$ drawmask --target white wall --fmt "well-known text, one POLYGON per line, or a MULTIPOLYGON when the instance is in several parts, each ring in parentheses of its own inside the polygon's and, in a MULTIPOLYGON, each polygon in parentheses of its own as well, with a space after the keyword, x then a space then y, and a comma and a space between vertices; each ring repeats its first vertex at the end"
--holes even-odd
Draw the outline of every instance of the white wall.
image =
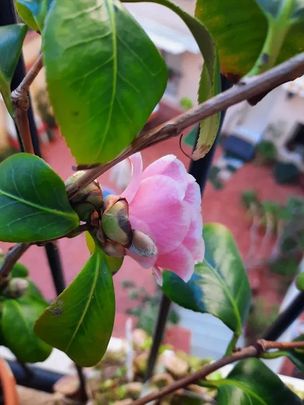
POLYGON ((277 92, 277 96, 275 102, 275 108, 273 108, 269 117, 269 122, 282 122, 281 127, 282 135, 276 140, 276 144, 280 147, 284 145, 288 140, 298 122, 304 124, 304 98, 297 95, 293 96, 292 98, 288 98, 286 90, 284 88, 280 87, 277 92))
POLYGON ((198 89, 201 71, 203 65, 203 61, 200 55, 194 54, 187 52, 182 55, 182 64, 181 69, 182 75, 181 79, 177 98, 179 100, 183 97, 187 97, 192 100, 193 104, 197 104, 197 99, 198 89))
MULTIPOLYGON (((179 325, 186 328, 191 331, 191 354, 192 354, 201 358, 207 358, 218 359, 223 356, 232 337, 232 331, 218 319, 209 314, 204 314, 195 312, 176 306, 175 307, 180 317, 179 325)), ((244 340, 242 336, 238 343, 241 347, 244 343, 244 340)))
MULTIPOLYGON (((161 34, 161 26, 165 27, 164 28, 163 34, 166 35, 166 29, 171 28, 176 34, 176 38, 173 40, 177 42, 185 40, 187 42, 195 42, 185 24, 177 15, 167 8, 156 4, 144 3, 128 4, 125 5, 131 13, 140 21, 141 19, 146 22, 150 20, 159 24, 159 30, 161 34)), ((176 97, 168 97, 169 102, 179 105, 181 97, 189 97, 195 105, 197 98, 198 87, 202 64, 202 56, 198 53, 184 52, 178 55, 180 58, 180 66, 181 76, 176 97)), ((193 14, 195 2, 191 0, 180 0, 174 2, 184 10, 193 14)), ((169 39, 172 40, 171 36, 169 39)))
POLYGON ((252 106, 247 102, 240 103, 228 109, 222 131, 225 133, 238 135, 245 138, 254 144, 260 141, 267 127, 271 121, 271 114, 276 108, 276 100, 279 98, 278 93, 281 90, 275 89, 256 105, 252 106))

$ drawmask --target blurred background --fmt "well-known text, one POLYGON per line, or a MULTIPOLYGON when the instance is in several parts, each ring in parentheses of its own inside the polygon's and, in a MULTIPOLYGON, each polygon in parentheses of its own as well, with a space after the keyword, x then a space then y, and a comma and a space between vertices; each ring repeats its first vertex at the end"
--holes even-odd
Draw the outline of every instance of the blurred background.
MULTIPOLYGON (((304 268, 303 254, 304 232, 304 77, 275 89, 253 108, 246 102, 238 104, 227 111, 215 157, 202 203, 204 222, 219 222, 227 226, 234 235, 248 271, 254 296, 249 325, 242 339, 251 341, 263 331, 296 293, 293 281, 296 274, 304 268)), ((126 5, 157 46, 168 65, 169 79, 165 95, 151 116, 147 126, 152 127, 165 121, 196 105, 197 87, 203 61, 194 40, 179 18, 166 8, 152 4, 126 5)), ((115 277, 117 308, 114 335, 120 337, 125 335, 126 320, 131 317, 134 323, 152 334, 160 298, 151 272, 140 268, 131 258, 126 258, 123 267, 115 277)), ((203 357, 221 357, 230 338, 230 331, 218 320, 208 315, 200 315, 174 306, 165 339, 176 347, 203 357)), ((75 163, 56 125, 48 99, 43 70, 34 82, 31 92, 43 158, 55 169, 64 180, 71 174, 75 163)), ((69 240, 63 239, 57 242, 61 251, 66 282, 70 282, 83 266, 89 254, 83 236, 69 240)), ((33 245, 20 260, 30 269, 32 278, 36 281, 47 298, 52 299, 55 294, 44 250, 40 247, 33 245)), ((195 128, 190 128, 182 137, 181 148, 177 139, 172 139, 143 151, 145 165, 166 154, 173 153, 188 167, 191 150, 195 137, 195 128)), ((1 101, 0 104, 0 159, 18 150, 15 128, 1 101)), ((117 170, 103 175, 100 180, 103 187, 117 194, 121 191, 126 179, 125 174, 117 170)), ((30 32, 27 36, 24 49, 26 68, 30 67, 37 57, 41 45, 39 36, 30 32)), ((289 340, 304 331, 304 325, 300 318, 287 332, 289 340)), ((290 375, 297 373, 289 363, 278 362, 273 367, 290 375)), ((195 4, 192 0, 175 1, 185 10, 191 11, 195 4)), ((7 251, 9 244, 1 243, 2 251, 7 251)))

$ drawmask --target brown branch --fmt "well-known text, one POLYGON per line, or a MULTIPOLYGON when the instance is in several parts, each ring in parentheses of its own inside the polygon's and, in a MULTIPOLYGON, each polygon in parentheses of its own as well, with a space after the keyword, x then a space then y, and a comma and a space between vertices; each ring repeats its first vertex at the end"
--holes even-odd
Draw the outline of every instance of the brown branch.
POLYGON ((27 109, 23 109, 18 107, 15 107, 15 111, 14 118, 20 137, 22 141, 23 147, 25 152, 33 154, 34 152, 33 144, 31 139, 31 135, 28 117, 27 113, 27 109))
MULTIPOLYGON (((29 102, 29 98, 28 94, 30 86, 40 71, 43 65, 41 54, 32 66, 16 89, 11 94, 15 112, 14 119, 20 135, 24 148, 26 152, 34 154, 34 150, 31 135, 28 117, 29 102)), ((3 278, 7 277, 13 267, 26 250, 32 245, 28 243, 19 243, 12 247, 5 256, 4 261, 0 269, 0 277, 3 278)))
POLYGON ((29 248, 31 244, 27 243, 19 243, 10 248, 7 254, 5 255, 3 263, 0 270, 0 275, 1 279, 6 278, 9 274, 16 263, 23 254, 29 248))
POLYGON ((30 86, 42 68, 43 65, 42 56, 41 54, 36 60, 28 71, 19 85, 13 92, 12 98, 13 97, 17 97, 21 95, 24 96, 24 94, 28 93, 30 86))
POLYGON ((22 81, 17 88, 13 91, 11 95, 14 107, 15 112, 14 117, 20 136, 22 140, 25 151, 29 153, 34 153, 34 149, 33 147, 29 124, 28 116, 27 112, 29 108, 29 95, 28 97, 29 88, 36 76, 37 76, 43 65, 42 60, 42 55, 38 58, 25 76, 22 81))
POLYGON ((245 359, 255 357, 260 357, 262 354, 271 349, 276 349, 285 350, 299 348, 304 348, 304 342, 274 342, 261 339, 254 345, 249 346, 238 351, 229 356, 224 357, 221 359, 204 367, 200 370, 186 377, 179 380, 157 392, 153 392, 133 402, 133 405, 143 405, 153 401, 158 401, 162 398, 178 390, 186 387, 198 380, 203 379, 210 374, 226 365, 245 359))
MULTIPOLYGON (((140 151, 159 142, 179 135, 183 130, 196 123, 239 102, 246 100, 269 91, 281 84, 294 79, 304 74, 304 52, 282 64, 257 77, 251 78, 245 83, 239 85, 210 99, 196 107, 157 127, 150 130, 144 131, 136 138, 130 146, 113 160, 107 163, 88 170, 72 185, 66 189, 70 198, 73 198, 81 189, 89 184, 106 171, 135 152, 140 151)), ((24 141, 26 151, 32 152, 32 145, 27 116, 28 100, 28 93, 29 87, 39 72, 42 67, 42 58, 41 55, 34 64, 18 87, 13 93, 12 97, 16 107, 16 119, 18 127, 24 141)))
POLYGON ((214 114, 225 110, 229 107, 242 101, 251 99, 256 96, 267 93, 276 87, 288 81, 293 80, 304 74, 304 52, 298 55, 259 76, 248 79, 244 82, 210 99, 196 107, 159 126, 143 132, 137 137, 129 147, 114 159, 107 163, 88 170, 67 190, 70 197, 74 197, 80 189, 86 186, 106 171, 119 162, 133 154, 157 143, 178 135, 185 129, 214 114))
MULTIPOLYGON (((11 247, 7 253, 4 257, 3 265, 0 267, 0 279, 6 278, 16 263, 29 247, 35 243, 18 243, 11 247)), ((66 237, 69 238, 73 238, 90 229, 90 225, 86 223, 84 224, 80 224, 77 228, 73 230, 69 233, 61 237, 52 239, 42 242, 37 242, 36 245, 39 246, 45 246, 48 242, 53 242, 66 237)))

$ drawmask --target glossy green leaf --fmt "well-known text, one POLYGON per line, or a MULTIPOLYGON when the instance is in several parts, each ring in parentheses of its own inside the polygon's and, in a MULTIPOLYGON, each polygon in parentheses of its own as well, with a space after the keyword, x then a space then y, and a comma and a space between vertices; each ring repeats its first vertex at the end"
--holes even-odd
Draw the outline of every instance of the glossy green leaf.
POLYGON ((251 0, 228 0, 224 2, 220 0, 197 0, 196 16, 207 26, 214 38, 219 52, 222 72, 236 78, 240 77, 248 73, 253 74, 259 73, 274 65, 279 63, 304 50, 304 31, 303 8, 302 0, 297 1, 251 0))
POLYGON ((95 249, 96 249, 96 245, 94 239, 88 231, 86 231, 85 234, 85 238, 87 247, 90 253, 90 254, 94 253, 95 249))
POLYGON ((19 15, 26 24, 31 28, 36 31, 40 31, 43 29, 44 23, 45 18, 53 0, 15 0, 16 9, 19 15))
POLYGON ((22 24, 14 24, 16 25, 1 26, 0 29, 0 92, 2 95, 8 110, 12 115, 13 109, 11 98, 11 91, 10 87, 12 78, 20 55, 24 38, 27 30, 26 26, 22 24))
POLYGON ((105 255, 105 259, 107 263, 107 265, 111 273, 112 274, 116 274, 121 267, 123 263, 124 258, 116 257, 105 255))
MULTIPOLYGON (((204 157, 210 150, 214 143, 219 129, 220 123, 220 113, 211 116, 200 122, 200 130, 199 135, 195 149, 192 157, 194 161, 204 157)), ((203 69, 199 86, 198 99, 200 103, 205 101, 219 93, 221 88, 219 78, 219 65, 217 60, 214 68, 216 77, 210 77, 207 71, 207 69, 203 69)))
POLYGON ((33 284, 30 284, 27 292, 21 297, 17 299, 6 299, 2 304, 1 330, 1 334, 5 344, 15 355, 20 361, 27 362, 33 362, 44 361, 49 355, 51 351, 51 347, 34 334, 34 324, 38 318, 47 306, 47 304, 42 297, 40 293, 33 284))
POLYGON ((35 329, 36 333, 45 341, 63 351, 78 364, 82 366, 93 366, 101 359, 107 347, 112 332, 115 312, 115 301, 112 276, 103 252, 97 249, 91 257, 83 269, 74 280, 57 298, 47 309, 37 322, 35 329))
POLYGON ((301 272, 296 278, 296 286, 300 291, 304 291, 304 272, 301 272))
POLYGON ((230 373, 225 380, 212 381, 212 384, 218 388, 218 394, 215 402, 219 405, 270 405, 286 404, 291 405, 298 405, 302 404, 301 399, 286 386, 280 379, 280 378, 258 359, 247 359, 239 362, 230 373))
MULTIPOLYGON (((201 52, 204 62, 198 92, 198 100, 200 103, 212 97, 220 92, 221 86, 219 66, 218 56, 214 42, 206 27, 205 27, 201 21, 184 11, 172 2, 168 0, 149 0, 149 2, 160 4, 170 9, 180 17, 190 30, 201 52)), ((194 159, 199 159, 206 155, 212 146, 218 131, 220 120, 220 114, 216 114, 207 118, 201 122, 199 139, 194 154, 194 159)), ((129 0, 127 2, 141 2, 145 0, 129 0)))
POLYGON ((267 30, 267 22, 260 9, 254 0, 228 0, 224 2, 221 0, 197 0, 196 7, 196 16, 206 25, 213 36, 216 43, 219 54, 221 67, 222 72, 231 75, 242 76, 248 72, 255 62, 260 52, 267 30))
POLYGON ((183 307, 199 312, 210 313, 224 322, 237 335, 241 334, 243 324, 247 317, 251 298, 251 294, 247 276, 237 248, 232 236, 228 229, 222 225, 218 224, 207 224, 204 228, 204 238, 206 246, 205 263, 197 264, 193 275, 189 282, 186 283, 182 280, 173 272, 165 272, 163 275, 163 291, 170 299, 183 307))
POLYGON ((145 123, 165 90, 167 75, 167 70, 159 52, 142 29, 118 0, 88 0, 80 2, 68 1, 55 2, 49 13, 43 34, 43 46, 49 92, 55 115, 70 148, 79 164, 99 163, 110 160, 131 143, 145 123))
POLYGON ((4 241, 19 242, 35 242, 58 238, 63 236, 78 226, 79 220, 77 215, 70 206, 63 181, 59 177, 41 158, 25 153, 18 153, 4 160, 0 165, 0 240, 4 241))

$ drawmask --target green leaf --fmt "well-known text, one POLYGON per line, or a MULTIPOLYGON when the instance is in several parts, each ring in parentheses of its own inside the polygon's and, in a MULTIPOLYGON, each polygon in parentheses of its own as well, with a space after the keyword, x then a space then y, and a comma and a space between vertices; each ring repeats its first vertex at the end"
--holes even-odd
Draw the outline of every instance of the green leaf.
MULTIPOLYGON (((162 5, 170 9, 178 15, 188 27, 198 45, 204 61, 201 77, 199 85, 198 100, 200 103, 210 98, 219 93, 221 89, 220 72, 217 51, 213 40, 209 32, 202 22, 184 11, 173 3, 168 0, 150 0, 148 1, 162 5)), ((200 129, 200 134, 193 157, 195 159, 199 159, 205 156, 213 145, 219 128, 220 120, 220 114, 215 114, 212 116, 207 118, 201 122, 200 129)), ((145 0, 129 0, 126 2, 140 2, 145 0)))
POLYGON ((27 31, 26 25, 20 24, 14 24, 16 25, 1 26, 0 29, 0 91, 3 97, 5 103, 8 110, 12 115, 13 109, 11 98, 11 91, 10 87, 12 78, 20 55, 24 38, 27 31))
POLYGON ((163 277, 163 291, 170 299, 183 307, 199 312, 212 314, 226 324, 236 335, 240 335, 242 331, 242 326, 247 317, 250 305, 251 294, 247 276, 237 248, 232 236, 228 229, 219 224, 207 224, 204 228, 204 238, 206 246, 205 262, 195 265, 195 271, 190 281, 186 283, 182 280, 173 272, 164 272, 163 277))
POLYGON ((79 164, 100 163, 110 160, 131 143, 146 122, 153 109, 161 97, 165 89, 167 77, 167 71, 163 60, 154 45, 142 29, 118 0, 87 0, 82 2, 68 1, 56 1, 49 13, 43 34, 43 46, 49 92, 55 115, 70 148, 79 164))
POLYGON ((236 79, 246 74, 258 74, 304 50, 304 24, 303 1, 286 0, 282 1, 264 0, 228 0, 224 2, 220 0, 197 0, 196 16, 207 26, 215 40, 219 53, 222 72, 236 79))
MULTIPOLYGON (((23 265, 20 263, 16 263, 13 267, 11 272, 10 273, 11 277, 25 278, 27 277, 29 272, 27 268, 23 265)), ((0 254, 0 268, 2 267, 4 260, 5 255, 4 254, 0 254)))
POLYGON ((109 256, 105 254, 105 259, 107 263, 107 265, 112 275, 116 274, 121 267, 123 262, 124 258, 109 256))
MULTIPOLYGON (((16 263, 13 267, 10 274, 11 274, 11 277, 16 278, 25 278, 28 276, 29 272, 27 268, 23 265, 20 263, 16 263)), ((1 266, 1 259, 0 261, 0 268, 1 266)))
MULTIPOLYGON (((304 350, 303 348, 299 348, 297 349, 292 349, 282 352, 282 355, 284 355, 288 357, 296 366, 301 372, 304 372, 304 350)), ((300 335, 299 337, 294 340, 295 342, 299 341, 303 342, 304 340, 304 335, 300 335)))
POLYGON ((298 405, 302 404, 301 399, 288 388, 280 379, 280 378, 258 359, 250 359, 240 361, 231 372, 225 380, 212 380, 212 384, 218 388, 217 405, 234 405, 238 404, 265 405, 277 405, 279 404, 298 405))
POLYGON ((296 278, 295 283, 296 281, 296 286, 300 291, 304 291, 304 274, 302 271, 296 278))
POLYGON ((45 309, 47 305, 40 293, 33 284, 30 284, 27 292, 21 297, 17 299, 6 299, 2 304, 1 330, 1 334, 4 340, 4 344, 11 350, 20 361, 27 362, 33 362, 44 361, 49 355, 52 349, 49 345, 36 336, 33 329, 37 319, 45 309))
POLYGON ((262 46, 267 30, 267 22, 260 9, 254 0, 225 0, 197 0, 196 7, 196 15, 207 27, 211 33, 216 43, 219 54, 222 72, 226 74, 234 75, 239 77, 244 75, 250 70, 258 56, 262 46))
POLYGON ((31 28, 36 31, 41 31, 43 28, 45 19, 48 11, 53 1, 54 0, 15 0, 16 9, 19 15, 26 24, 31 28))
MULTIPOLYGON (((112 274, 115 274, 121 267, 124 259, 123 257, 119 257, 109 256, 105 254, 104 255, 105 259, 110 270, 112 274)), ((90 254, 94 253, 95 249, 97 248, 98 244, 96 245, 95 241, 93 237, 90 233, 86 231, 85 234, 86 243, 90 254)))
POLYGON ((82 366, 93 366, 101 359, 107 347, 112 332, 115 312, 115 301, 112 276, 103 252, 97 248, 83 269, 70 285, 60 294, 52 305, 47 308, 47 309, 37 322, 35 328, 36 333, 45 341, 63 351, 78 364, 82 366))
POLYGON ((57 174, 39 157, 24 153, 18 153, 4 160, 0 165, 0 240, 14 242, 38 242, 61 237, 65 235, 79 225, 79 219, 77 215, 72 209, 69 203, 64 184, 57 174))

